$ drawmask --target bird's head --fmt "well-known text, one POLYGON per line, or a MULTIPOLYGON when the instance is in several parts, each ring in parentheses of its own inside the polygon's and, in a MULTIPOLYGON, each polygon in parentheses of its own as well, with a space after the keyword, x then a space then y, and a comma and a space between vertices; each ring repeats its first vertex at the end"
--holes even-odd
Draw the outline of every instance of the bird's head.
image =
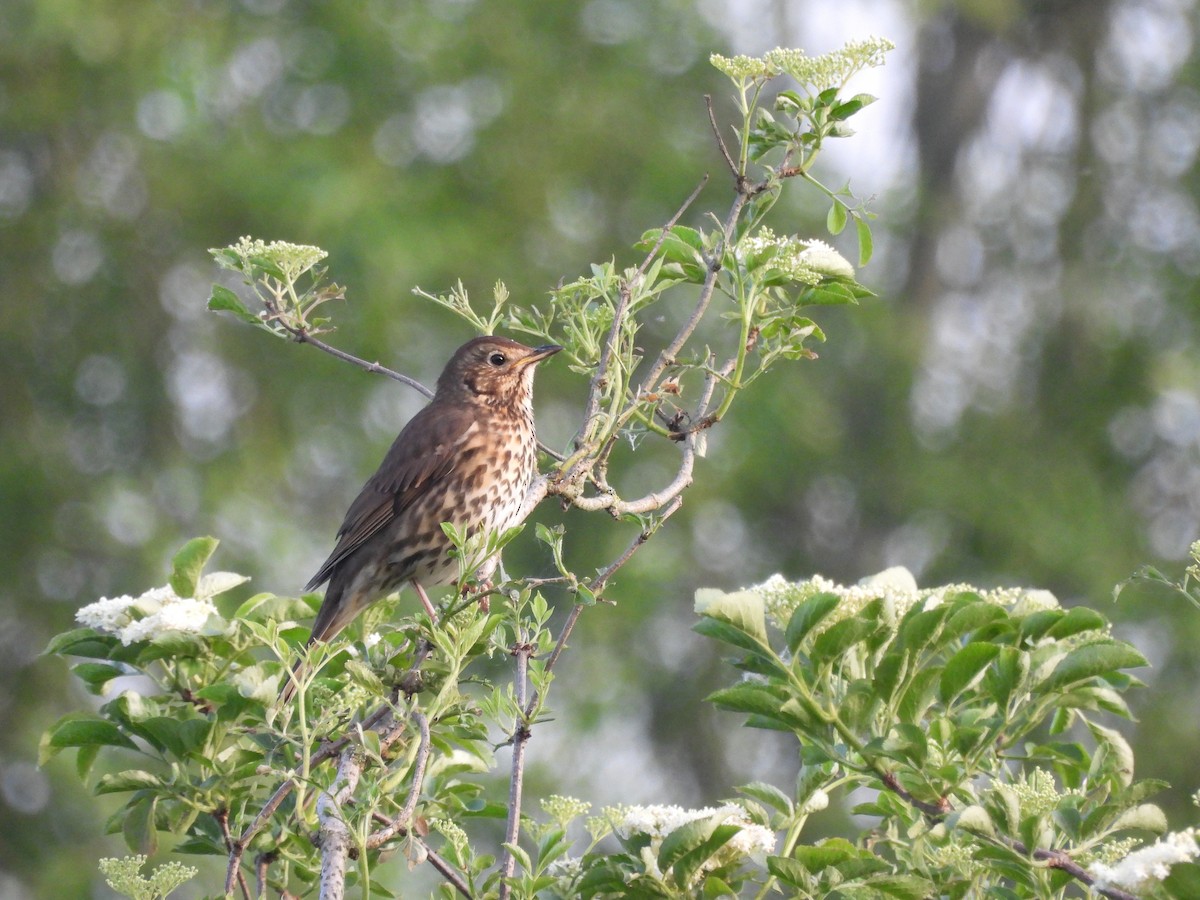
POLYGON ((534 370, 538 362, 560 351, 562 347, 552 344, 531 348, 516 341, 501 337, 487 336, 474 339, 460 347, 450 359, 438 380, 437 398, 456 399, 471 399, 493 404, 527 402, 531 395, 534 370))

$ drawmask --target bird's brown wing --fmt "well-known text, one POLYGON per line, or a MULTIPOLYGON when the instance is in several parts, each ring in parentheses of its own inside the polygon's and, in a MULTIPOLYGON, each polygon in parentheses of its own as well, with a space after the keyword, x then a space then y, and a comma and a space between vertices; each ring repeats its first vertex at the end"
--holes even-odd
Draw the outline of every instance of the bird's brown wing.
POLYGON ((338 542, 329 557, 304 589, 311 590, 328 580, 337 566, 390 523, 432 484, 447 476, 460 456, 460 447, 475 431, 475 418, 469 409, 432 404, 419 411, 397 437, 377 471, 367 482, 349 508, 338 534, 338 542))

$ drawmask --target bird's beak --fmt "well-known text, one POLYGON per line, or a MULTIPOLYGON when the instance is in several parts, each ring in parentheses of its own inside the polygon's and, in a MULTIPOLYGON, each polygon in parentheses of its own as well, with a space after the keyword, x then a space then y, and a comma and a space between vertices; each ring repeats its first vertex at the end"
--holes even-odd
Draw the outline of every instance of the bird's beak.
POLYGON ((534 348, 530 354, 519 360, 517 364, 522 368, 534 364, 561 351, 563 348, 558 345, 548 344, 534 348))

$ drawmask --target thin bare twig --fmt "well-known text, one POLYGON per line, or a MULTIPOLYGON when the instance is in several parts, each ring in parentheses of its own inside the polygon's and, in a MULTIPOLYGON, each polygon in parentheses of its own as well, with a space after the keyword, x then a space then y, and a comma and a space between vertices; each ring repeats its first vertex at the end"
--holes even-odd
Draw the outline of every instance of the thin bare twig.
MULTIPOLYGON (((632 284, 626 283, 621 288, 617 306, 613 315, 613 322, 606 337, 596 369, 590 383, 581 426, 575 437, 575 442, 580 442, 598 411, 600 397, 604 383, 607 378, 620 333, 623 327, 631 297, 632 284)), ((673 215, 662 227, 659 237, 636 271, 638 279, 643 276, 664 242, 669 231, 682 217, 694 202, 708 181, 706 174, 673 215)))
POLYGON ((519 842, 525 753, 527 743, 531 734, 525 711, 528 691, 528 663, 533 651, 532 645, 524 642, 522 634, 518 634, 519 642, 513 651, 517 661, 516 686, 516 704, 522 715, 516 723, 512 740, 512 755, 508 814, 505 832, 505 845, 501 859, 499 900, 508 900, 511 894, 509 880, 515 872, 516 860, 511 848, 519 842))
POLYGON ((418 840, 427 855, 427 861, 463 896, 469 900, 473 900, 473 896, 467 883, 460 874, 423 839, 418 840))
POLYGON ((635 500, 624 501, 614 492, 607 492, 588 497, 580 496, 572 500, 573 505, 581 509, 591 511, 605 509, 615 516, 628 514, 641 515, 661 509, 677 497, 692 483, 695 458, 695 432, 691 432, 684 437, 679 468, 671 482, 662 489, 647 494, 635 500))
MULTIPOLYGON (((227 851, 231 851, 233 846, 233 840, 229 825, 229 814, 227 809, 220 808, 211 813, 219 826, 227 851)), ((236 879, 244 900, 250 900, 250 893, 249 886, 244 875, 239 869, 236 875, 236 879)), ((231 882, 226 887, 226 896, 232 895, 233 887, 231 882)))
POLYGON ((259 854, 255 859, 256 883, 256 900, 265 900, 268 882, 268 877, 269 867, 276 858, 276 854, 272 852, 259 854))
MULTIPOLYGON (((677 496, 665 507, 653 527, 639 532, 630 543, 622 554, 597 574, 587 585, 588 590, 594 593, 601 591, 615 572, 621 568, 650 537, 682 504, 682 498, 677 496)), ((552 671, 565 648, 572 632, 585 606, 584 604, 576 604, 569 613, 543 670, 547 674, 552 671)), ((535 692, 534 696, 525 704, 524 711, 527 718, 533 714, 539 695, 535 692)))
POLYGON ((721 134, 719 126, 716 121, 711 94, 704 97, 710 124, 715 138, 722 155, 732 175, 736 178, 741 178, 740 173, 738 168, 729 152, 721 134))
POLYGON ((381 374, 416 390, 427 398, 433 398, 434 392, 419 381, 375 362, 369 362, 332 346, 300 329, 296 329, 283 322, 279 323, 291 333, 297 342, 309 344, 344 361, 354 364, 373 374, 381 374))
POLYGON ((385 827, 374 832, 367 838, 366 845, 368 849, 375 849, 410 826, 423 785, 426 768, 430 751, 430 731, 427 717, 415 709, 410 715, 411 720, 417 724, 420 735, 417 752, 413 765, 412 783, 404 807, 385 827))

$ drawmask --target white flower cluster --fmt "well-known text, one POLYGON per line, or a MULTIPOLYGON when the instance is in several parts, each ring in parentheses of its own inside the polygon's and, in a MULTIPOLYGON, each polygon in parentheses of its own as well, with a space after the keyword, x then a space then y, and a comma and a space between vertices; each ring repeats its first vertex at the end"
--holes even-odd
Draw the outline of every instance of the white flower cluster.
POLYGON ((153 588, 136 597, 127 595, 111 598, 103 598, 78 610, 75 619, 83 626, 117 635, 125 645, 154 638, 163 634, 220 634, 225 627, 211 598, 247 580, 244 576, 221 572, 203 576, 198 584, 195 597, 181 597, 169 586, 153 588))
POLYGON ((811 87, 815 94, 832 87, 841 87, 855 74, 863 69, 883 66, 885 54, 896 46, 891 41, 875 37, 862 40, 849 42, 841 49, 815 57, 809 57, 800 50, 777 48, 765 54, 764 59, 768 66, 789 75, 802 85, 811 87))
POLYGON ((148 859, 143 854, 123 858, 101 858, 98 865, 110 888, 117 892, 134 898, 153 897, 165 897, 181 885, 198 875, 198 869, 173 861, 158 866, 147 877, 140 873, 148 859))
POLYGON ((756 234, 745 239, 740 246, 741 255, 745 258, 767 253, 771 266, 795 281, 815 286, 825 277, 854 280, 855 275, 854 268, 844 257, 828 244, 814 239, 806 240, 793 236, 776 236, 770 228, 764 227, 756 234))
POLYGON ((1137 892, 1146 890, 1167 877, 1173 864, 1190 861, 1200 856, 1200 847, 1196 839, 1196 829, 1191 828, 1184 831, 1169 834, 1152 845, 1134 851, 1115 864, 1093 863, 1088 869, 1095 881, 1093 886, 1095 890, 1113 889, 1137 892))
POLYGON ((893 625, 913 607, 919 604, 925 609, 934 609, 947 598, 963 592, 974 592, 987 601, 1010 610, 1016 615, 1025 615, 1036 611, 1060 608, 1057 599, 1050 591, 1019 588, 1004 588, 981 590, 966 584, 953 584, 931 589, 919 589, 912 574, 905 567, 893 567, 847 587, 819 575, 800 582, 789 582, 779 573, 748 589, 762 596, 767 614, 777 627, 785 629, 796 607, 817 594, 830 593, 837 595, 841 600, 837 607, 817 628, 818 633, 839 621, 856 616, 868 603, 882 598, 884 620, 893 625))
POLYGON ((812 58, 799 49, 776 48, 759 57, 740 55, 730 58, 715 54, 710 55, 710 64, 733 79, 769 79, 785 72, 802 85, 818 93, 830 87, 841 87, 853 75, 863 69, 883 65, 885 53, 894 48, 894 44, 886 39, 871 37, 860 41, 849 42, 841 49, 812 58))
POLYGON ((1008 788, 1017 799, 1023 816, 1038 816, 1048 814, 1055 810, 1064 796, 1081 793, 1077 790, 1067 790, 1060 792, 1057 788, 1053 774, 1043 768, 1034 768, 1025 778, 1009 783, 1008 788))
MULTIPOLYGON (((273 241, 268 243, 248 236, 243 236, 234 244, 225 249, 236 255, 241 262, 239 269, 246 272, 248 261, 256 258, 268 260, 282 271, 287 281, 292 282, 328 256, 327 252, 316 246, 295 244, 284 241, 273 241)), ((220 250, 212 250, 218 261, 223 263, 220 250)))
POLYGON ((736 825, 741 829, 699 869, 697 875, 733 862, 742 857, 762 859, 776 849, 776 834, 767 827, 751 822, 744 808, 736 804, 727 804, 716 808, 687 809, 673 805, 632 806, 621 810, 622 819, 616 823, 616 831, 626 838, 634 834, 644 834, 651 838, 650 852, 642 855, 648 866, 655 869, 655 874, 661 876, 655 861, 663 840, 669 834, 687 823, 711 817, 719 817, 724 824, 736 825))

